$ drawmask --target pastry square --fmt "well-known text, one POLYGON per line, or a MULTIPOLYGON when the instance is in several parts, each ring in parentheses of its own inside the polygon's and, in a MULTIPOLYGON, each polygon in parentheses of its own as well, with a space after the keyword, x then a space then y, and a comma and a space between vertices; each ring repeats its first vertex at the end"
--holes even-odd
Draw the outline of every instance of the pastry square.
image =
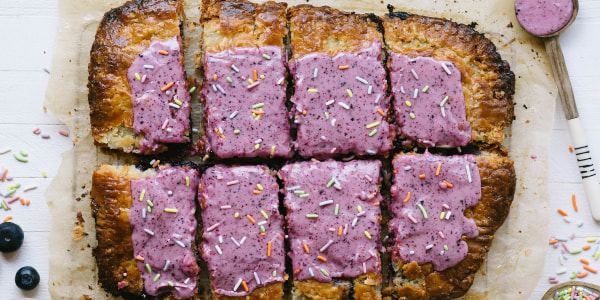
POLYGON ((96 143, 103 147, 141 154, 154 154, 166 151, 170 143, 185 143, 189 141, 190 96, 183 66, 183 52, 180 27, 183 16, 183 9, 180 1, 140 0, 132 0, 106 13, 99 27, 92 47, 89 68, 88 96, 92 134, 96 143))
POLYGON ((286 71, 285 67, 286 55, 283 42, 287 34, 285 15, 286 3, 267 2, 260 5, 241 0, 208 1, 203 2, 201 22, 203 26, 202 67, 206 78, 202 91, 206 132, 204 140, 206 152, 222 159, 237 157, 281 157, 288 158, 292 156, 290 130, 286 105, 286 71))
POLYGON ((285 270, 285 257, 283 219, 279 212, 278 184, 266 166, 247 166, 229 167, 222 165, 217 165, 206 170, 201 179, 198 195, 202 211, 202 218, 204 229, 202 247, 202 255, 210 272, 213 299, 228 299, 232 297, 250 297, 254 299, 280 299, 283 295, 283 282, 288 279, 285 270))
POLYGON ((390 213, 394 216, 389 223, 389 227, 394 236, 393 254, 404 262, 415 261, 420 264, 432 263, 435 271, 442 271, 455 265, 466 257, 468 251, 467 244, 461 237, 476 238, 479 233, 474 221, 464 216, 465 210, 478 204, 481 198, 481 184, 475 156, 471 155, 454 156, 448 157, 432 155, 427 152, 423 155, 397 155, 393 162, 395 182, 391 190, 394 197, 389 209, 390 213))
POLYGON ((461 83, 461 74, 451 62, 441 62, 429 57, 419 57, 412 59, 405 55, 395 53, 391 53, 388 63, 393 94, 395 99, 394 106, 396 120, 402 135, 421 144, 432 147, 455 147, 466 146, 471 139, 471 128, 466 119, 464 96, 461 83))
POLYGON ((99 244, 92 250, 98 266, 98 277, 103 288, 116 295, 140 295, 144 293, 161 298, 170 295, 179 299, 195 297, 197 278, 199 270, 193 251, 196 247, 194 238, 197 224, 195 217, 195 199, 198 182, 198 171, 184 167, 166 167, 157 172, 153 169, 142 172, 132 166, 120 166, 102 165, 92 176, 92 209, 96 224, 96 236, 99 244))
POLYGON ((410 154, 398 154, 393 161, 395 183, 391 188, 391 201, 389 209, 392 218, 388 223, 390 235, 391 268, 394 274, 389 286, 384 287, 383 294, 395 298, 424 299, 456 298, 465 294, 473 282, 476 273, 484 262, 496 231, 502 224, 507 216, 513 199, 516 183, 516 178, 512 161, 506 157, 506 149, 499 147, 482 150, 479 155, 441 156, 427 153, 423 155, 410 154))
POLYGON ((513 98, 515 86, 515 77, 507 62, 501 58, 492 42, 471 27, 444 19, 414 15, 403 12, 392 12, 381 17, 384 30, 385 45, 390 56, 388 61, 395 112, 399 128, 398 132, 400 136, 427 146, 455 147, 464 145, 470 141, 489 144, 499 143, 504 140, 504 129, 510 126, 514 117, 513 98), (460 88, 456 84, 460 78, 460 88))
POLYGON ((386 75, 382 60, 382 34, 378 30, 377 16, 371 15, 362 15, 340 11, 329 7, 315 7, 308 5, 300 5, 289 8, 288 13, 290 27, 292 59, 289 63, 290 71, 294 79, 295 91, 291 99, 293 104, 292 113, 297 130, 295 148, 302 157, 326 158, 349 153, 360 155, 386 155, 392 144, 393 134, 387 120, 389 106, 386 75))
POLYGON ((356 298, 366 297, 370 299, 380 298, 379 287, 381 280, 381 261, 379 255, 380 243, 379 239, 381 214, 379 204, 382 199, 379 189, 381 161, 359 161, 341 162, 329 160, 322 162, 298 162, 285 165, 279 173, 284 183, 285 201, 287 212, 288 232, 291 251, 289 255, 292 261, 294 276, 294 295, 311 298, 346 299, 351 289, 351 280, 354 280, 354 294, 356 298))

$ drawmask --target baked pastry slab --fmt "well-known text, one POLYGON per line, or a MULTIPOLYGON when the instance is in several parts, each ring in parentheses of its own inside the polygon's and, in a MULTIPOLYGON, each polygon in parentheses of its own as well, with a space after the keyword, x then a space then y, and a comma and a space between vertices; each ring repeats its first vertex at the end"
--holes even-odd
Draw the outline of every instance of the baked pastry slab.
POLYGON ((130 180, 140 179, 154 174, 153 170, 143 173, 132 166, 115 167, 110 165, 101 165, 99 170, 95 171, 92 178, 91 203, 93 215, 96 223, 96 237, 99 243, 93 250, 93 255, 96 259, 98 270, 98 280, 103 288, 115 295, 125 294, 140 295, 143 290, 143 282, 134 259, 133 246, 131 239, 132 231, 129 225, 129 211, 132 201, 130 185, 130 180))
MULTIPOLYGON (((481 267, 489 250, 496 231, 502 224, 507 216, 513 199, 516 185, 516 177, 512 161, 506 155, 506 148, 498 147, 484 150, 475 157, 481 184, 481 199, 476 205, 468 208, 463 212, 465 217, 473 220, 478 230, 478 236, 471 238, 463 236, 462 240, 466 242, 467 250, 465 258, 453 266, 437 272, 436 267, 431 263, 420 264, 415 261, 404 262, 392 253, 392 270, 394 274, 388 284, 383 289, 384 297, 390 299, 447 299, 459 297, 465 294, 471 286, 476 273, 481 267)), ((400 191, 396 190, 396 194, 392 194, 392 205, 402 203, 406 197, 406 191, 400 191)), ((404 169, 400 169, 395 176, 403 176, 404 169)), ((430 218, 440 218, 440 216, 431 214, 430 218)), ((396 251, 392 246, 390 252, 396 251)))
MULTIPOLYGON (((460 71, 466 111, 466 118, 471 128, 471 141, 480 142, 491 144, 502 142, 504 138, 503 130, 511 125, 514 114, 512 97, 515 89, 515 78, 507 62, 502 60, 493 43, 469 26, 444 19, 414 15, 402 12, 392 12, 381 17, 387 51, 391 54, 398 54, 405 55, 411 58, 424 57, 430 57, 438 61, 451 62, 460 71)), ((405 103, 396 100, 395 107, 405 103)))
POLYGON ((154 177, 135 180, 130 181, 131 192, 133 201, 130 211, 129 219, 132 230, 132 240, 135 258, 143 280, 145 291, 151 295, 170 293, 179 299, 195 297, 199 270, 194 251, 196 249, 195 234, 197 227, 197 221, 195 217, 198 180, 198 171, 187 167, 168 167, 161 169, 154 177))
POLYGON ((327 158, 350 153, 361 155, 387 155, 394 136, 387 121, 387 114, 389 107, 386 74, 383 64, 382 43, 382 35, 378 28, 377 18, 373 15, 347 13, 330 7, 315 7, 308 5, 298 5, 287 10, 290 27, 292 59, 289 63, 290 71, 294 79, 295 92, 291 99, 293 104, 292 113, 297 131, 295 148, 302 157, 327 158))
MULTIPOLYGON (((189 129, 189 94, 187 94, 187 83, 183 76, 181 40, 176 41, 179 50, 170 54, 181 65, 169 67, 178 71, 181 78, 173 79, 174 87, 166 91, 153 91, 149 96, 156 98, 152 93, 160 94, 171 93, 169 97, 175 95, 182 104, 176 109, 161 102, 160 110, 177 114, 179 117, 171 119, 171 124, 178 123, 179 130, 172 131, 178 136, 169 136, 170 132, 163 131, 165 136, 157 139, 148 135, 157 135, 157 130, 152 129, 135 130, 134 101, 137 101, 128 80, 128 70, 140 53, 146 49, 152 42, 165 41, 181 36, 180 27, 183 17, 183 9, 180 0, 132 0, 107 12, 99 26, 91 51, 91 58, 89 66, 88 97, 90 108, 90 119, 93 136, 97 145, 127 152, 150 154, 164 152, 168 146, 162 142, 175 143, 188 142, 187 136, 189 129), (143 145, 148 139, 151 145, 143 145)), ((131 73, 129 79, 141 81, 142 77, 147 85, 159 79, 153 78, 153 69, 141 67, 134 79, 131 73), (143 77, 148 72, 148 81, 143 77)))
POLYGON ((279 213, 278 185, 270 170, 265 166, 247 166, 229 167, 222 165, 217 165, 206 170, 201 180, 198 195, 202 211, 202 219, 204 226, 202 249, 202 255, 210 272, 213 299, 240 299, 248 297, 252 299, 281 299, 283 295, 283 284, 287 279, 285 272, 285 258, 283 218, 279 213))
POLYGON ((203 139, 207 153, 222 159, 237 157, 281 157, 288 158, 292 156, 290 130, 286 105, 286 79, 284 39, 287 35, 285 15, 286 4, 271 2, 256 4, 242 0, 205 0, 202 7, 201 23, 204 28, 202 38, 202 68, 206 78, 202 91, 206 129, 206 135, 203 139))
POLYGON ((359 161, 341 162, 329 160, 322 162, 300 162, 287 164, 280 170, 279 175, 284 182, 285 204, 287 211, 288 234, 291 251, 289 255, 292 261, 294 290, 292 296, 302 299, 348 299, 352 293, 356 299, 380 299, 381 263, 379 255, 381 214, 379 203, 382 199, 379 189, 381 161, 359 161))
MULTIPOLYGON (((155 259, 161 256, 160 253, 169 255, 169 251, 160 249, 158 254, 153 254, 142 258, 143 253, 139 253, 136 261, 136 252, 132 236, 141 234, 150 235, 145 229, 158 233, 158 229, 147 227, 134 229, 130 223, 131 213, 142 213, 138 210, 131 210, 135 203, 132 194, 131 181, 155 180, 157 173, 153 168, 143 172, 132 166, 123 166, 101 165, 99 170, 95 171, 92 178, 92 211, 96 224, 96 237, 99 244, 93 248, 93 255, 96 259, 98 270, 98 280, 103 288, 114 295, 128 297, 149 296, 145 294, 143 274, 137 264, 144 258, 154 271, 164 268, 165 262, 161 260, 158 266, 154 266, 155 259)), ((178 299, 169 289, 163 287, 159 289, 160 295, 154 298, 158 299, 178 299)), ((168 212, 155 211, 146 213, 148 218, 168 218, 168 212)), ((182 169, 186 172, 192 174, 190 181, 194 190, 198 180, 193 170, 182 169)), ((160 172, 168 171, 162 176, 177 177, 168 172, 174 171, 179 172, 179 167, 164 169, 160 172)), ((171 268, 184 264, 176 261, 183 257, 190 257, 181 255, 170 264, 171 268)), ((184 265, 197 269, 196 260, 192 255, 193 261, 189 261, 184 265)), ((149 195, 144 197, 144 205, 151 205, 146 201, 157 198, 151 197, 149 190, 149 195)), ((155 200, 157 210, 161 204, 164 200, 155 200)), ((164 192, 167 193, 168 186, 155 187, 158 188, 165 188, 164 192)), ((195 248, 193 241, 193 233, 191 233, 192 240, 191 247, 195 248)), ((178 289, 179 285, 174 284, 173 289, 178 289)), ((145 245, 152 244, 146 240, 145 245)), ((135 198, 141 198, 137 194, 135 198)), ((190 299, 196 299, 195 295, 190 299)))

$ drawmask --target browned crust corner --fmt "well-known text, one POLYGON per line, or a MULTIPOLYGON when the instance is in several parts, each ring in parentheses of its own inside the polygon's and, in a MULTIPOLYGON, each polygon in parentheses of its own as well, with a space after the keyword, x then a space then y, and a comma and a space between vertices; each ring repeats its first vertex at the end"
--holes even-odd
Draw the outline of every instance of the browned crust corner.
POLYGON ((391 263, 397 275, 391 286, 384 287, 383 292, 387 299, 447 299, 456 298, 464 295, 472 284, 476 273, 481 267, 491 246, 496 230, 503 224, 509 212, 516 188, 516 176, 512 160, 507 157, 505 148, 498 146, 485 151, 476 157, 481 179, 482 198, 476 206, 466 209, 464 214, 475 221, 479 231, 479 236, 472 238, 464 238, 468 246, 468 255, 455 266, 440 272, 434 271, 431 262, 420 266, 415 262, 405 264, 399 261, 391 263))
MULTIPOLYGON (((152 40, 158 39, 165 40, 180 34, 180 26, 183 10, 180 0, 132 0, 119 7, 112 9, 105 14, 98 28, 90 53, 91 58, 88 68, 88 100, 90 108, 90 119, 93 137, 97 144, 113 149, 136 150, 139 146, 140 135, 135 134, 132 129, 133 119, 130 87, 127 80, 127 70, 134 60, 137 54, 147 47, 152 40)), ((166 150, 166 146, 159 149, 156 153, 166 150)))
POLYGON ((268 1, 261 4, 257 4, 244 0, 203 0, 200 21, 203 27, 202 39, 203 43, 202 47, 204 51, 215 52, 219 52, 232 47, 249 47, 278 46, 284 49, 284 39, 287 34, 287 22, 285 12, 288 4, 268 1))
POLYGON ((453 62, 462 74, 462 82, 468 121, 472 128, 472 140, 476 142, 482 142, 490 144, 498 143, 504 140, 504 129, 510 126, 514 117, 513 97, 515 90, 515 77, 507 62, 503 60, 497 52, 494 44, 482 34, 476 31, 470 26, 453 22, 445 19, 415 15, 402 12, 392 12, 382 17, 386 45, 388 50, 413 57, 422 56, 453 62))
POLYGON ((256 289, 251 292, 249 296, 239 296, 241 297, 220 295, 213 291, 213 300, 238 300, 242 299, 249 300, 277 300, 282 299, 284 295, 283 288, 283 283, 274 283, 256 289))
POLYGON ((96 223, 96 237, 98 241, 98 245, 94 247, 92 253, 96 260, 98 268, 98 279, 102 288, 115 295, 123 295, 128 294, 139 295, 143 290, 143 281, 133 257, 133 247, 131 239, 132 232, 129 223, 129 208, 131 204, 130 179, 115 173, 112 169, 103 169, 93 172, 92 181, 91 200, 92 214, 96 223), (126 286, 119 290, 118 286, 119 281, 126 286))
POLYGON ((374 40, 378 39, 383 42, 381 26, 379 18, 373 14, 359 14, 351 13, 332 8, 327 6, 317 7, 310 5, 304 4, 289 8, 287 13, 290 25, 291 44, 292 54, 294 59, 313 52, 326 52, 332 56, 336 55, 339 51, 352 52, 356 52, 361 49, 369 47, 374 40))

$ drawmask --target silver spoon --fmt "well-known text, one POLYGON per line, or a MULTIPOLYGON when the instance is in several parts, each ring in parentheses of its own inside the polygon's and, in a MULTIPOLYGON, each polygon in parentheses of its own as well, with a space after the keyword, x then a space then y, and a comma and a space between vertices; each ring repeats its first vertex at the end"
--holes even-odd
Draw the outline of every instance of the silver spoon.
MULTIPOLYGON (((579 9, 578 0, 572 0, 573 7, 570 19, 563 27, 553 32, 542 35, 534 35, 544 39, 545 48, 550 60, 562 105, 566 116, 572 141, 584 187, 584 190, 591 210, 592 216, 596 221, 600 221, 600 188, 587 142, 585 136, 581 120, 580 119, 567 69, 559 42, 559 36, 575 19, 579 9)), ((520 24, 524 29, 528 30, 524 24, 520 24)))

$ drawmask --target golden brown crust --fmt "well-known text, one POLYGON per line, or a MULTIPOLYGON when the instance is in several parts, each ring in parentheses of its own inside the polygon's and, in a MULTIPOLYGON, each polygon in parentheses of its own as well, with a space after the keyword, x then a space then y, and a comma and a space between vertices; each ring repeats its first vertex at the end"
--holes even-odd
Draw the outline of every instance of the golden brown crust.
POLYGON ((400 261, 391 263, 397 275, 391 286, 384 287, 383 294, 392 299, 447 299, 459 297, 465 294, 472 284, 475 274, 481 267, 485 259, 497 229, 502 225, 508 214, 513 199, 516 186, 516 177, 512 161, 506 155, 506 149, 501 146, 497 146, 486 150, 476 157, 480 175, 482 192, 481 201, 475 206, 465 210, 465 216, 474 219, 480 234, 474 238, 464 238, 468 246, 468 253, 464 260, 455 266, 440 272, 434 270, 431 263, 419 265, 415 262, 405 264, 400 261))
POLYGON ((204 0, 202 6, 201 24, 204 28, 202 37, 203 43, 203 50, 216 53, 232 47, 249 47, 278 46, 284 49, 284 38, 287 34, 287 22, 285 17, 286 3, 278 3, 270 1, 261 4, 257 4, 242 0, 204 0))
POLYGON ((472 128, 472 141, 492 144, 502 142, 504 138, 503 130, 511 125, 514 114, 512 98, 514 91, 515 78, 507 62, 502 60, 493 43, 467 25, 455 23, 444 19, 399 13, 393 13, 382 17, 385 39, 388 50, 414 57, 421 56, 432 57, 438 60, 452 61, 461 72, 467 116, 467 120, 472 128))
MULTIPOLYGON (((139 148, 139 141, 144 135, 133 133, 133 118, 131 96, 131 90, 127 80, 127 71, 133 62, 137 54, 144 50, 155 39, 166 40, 180 34, 180 19, 184 10, 179 0, 132 0, 119 7, 112 9, 105 14, 98 28, 94 42, 91 49, 91 59, 89 65, 88 99, 90 108, 90 118, 92 133, 96 143, 114 149, 122 149, 126 151, 134 151, 139 148)), ((167 146, 163 146, 152 153, 157 153, 166 150, 167 146)))
POLYGON ((110 166, 104 165, 94 173, 92 178, 91 203, 93 216, 96 222, 96 237, 99 243, 93 250, 93 255, 97 261, 99 282, 104 289, 116 295, 125 294, 140 294, 143 290, 143 282, 133 256, 133 247, 131 239, 132 232, 129 223, 129 210, 131 203, 130 179, 140 176, 133 173, 128 176, 127 165, 120 171, 110 166), (118 287, 119 282, 126 286, 120 289, 118 287))
POLYGON ((258 288, 252 291, 251 295, 238 297, 232 296, 226 296, 217 294, 213 292, 213 300, 238 300, 242 299, 249 300, 277 300, 281 299, 284 295, 283 290, 283 283, 274 283, 269 285, 258 288))
POLYGON ((372 14, 355 14, 342 11, 326 6, 320 7, 316 7, 309 5, 298 5, 288 9, 288 17, 290 24, 291 47, 292 51, 293 59, 297 58, 309 53, 316 52, 326 52, 332 56, 340 51, 351 52, 356 52, 364 48, 371 46, 372 41, 376 39, 383 41, 382 34, 379 29, 378 20, 376 16, 372 14))

